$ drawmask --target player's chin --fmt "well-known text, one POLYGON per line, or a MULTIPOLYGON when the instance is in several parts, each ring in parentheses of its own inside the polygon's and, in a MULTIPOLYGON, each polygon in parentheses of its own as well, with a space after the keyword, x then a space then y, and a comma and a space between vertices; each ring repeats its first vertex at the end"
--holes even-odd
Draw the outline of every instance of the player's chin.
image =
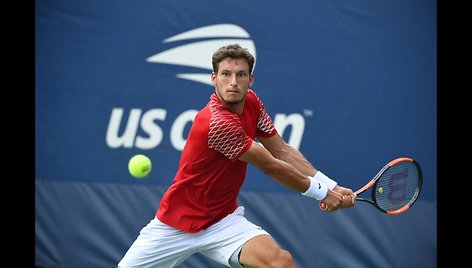
POLYGON ((239 95, 235 96, 227 96, 227 98, 225 100, 226 103, 231 104, 238 104, 242 102, 244 98, 239 95))

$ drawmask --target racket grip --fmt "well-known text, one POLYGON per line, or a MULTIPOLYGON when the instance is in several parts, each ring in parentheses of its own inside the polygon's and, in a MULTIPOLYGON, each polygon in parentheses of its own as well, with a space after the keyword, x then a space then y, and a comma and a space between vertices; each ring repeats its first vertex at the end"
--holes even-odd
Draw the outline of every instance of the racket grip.
POLYGON ((321 210, 326 210, 327 209, 327 205, 325 203, 321 202, 319 204, 321 210))

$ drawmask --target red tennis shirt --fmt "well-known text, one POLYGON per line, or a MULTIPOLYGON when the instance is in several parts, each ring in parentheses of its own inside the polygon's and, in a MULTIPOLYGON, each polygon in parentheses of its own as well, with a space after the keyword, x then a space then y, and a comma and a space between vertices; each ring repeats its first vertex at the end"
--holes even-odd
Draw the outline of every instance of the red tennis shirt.
POLYGON ((271 137, 277 133, 275 128, 261 101, 250 88, 247 93, 243 112, 240 116, 226 109, 218 98, 216 92, 212 94, 208 103, 195 117, 180 159, 178 170, 171 185, 161 199, 156 215, 159 220, 178 229, 192 233, 196 233, 207 228, 234 211, 238 206, 237 197, 246 176, 247 163, 239 160, 239 156, 247 151, 256 137, 271 137))

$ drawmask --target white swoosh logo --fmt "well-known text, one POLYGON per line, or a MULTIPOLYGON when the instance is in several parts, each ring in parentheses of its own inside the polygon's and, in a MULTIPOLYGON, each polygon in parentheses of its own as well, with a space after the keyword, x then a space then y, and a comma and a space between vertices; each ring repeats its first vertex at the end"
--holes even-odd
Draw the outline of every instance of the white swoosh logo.
POLYGON ((204 38, 225 37, 220 39, 215 39, 195 42, 175 47, 146 58, 147 62, 155 63, 170 64, 199 68, 207 70, 205 73, 181 73, 177 74, 177 78, 185 79, 205 84, 212 85, 210 75, 212 70, 211 57, 216 50, 222 46, 232 43, 237 43, 246 48, 256 57, 256 52, 254 42, 250 39, 235 39, 238 38, 248 38, 249 34, 242 28, 236 25, 230 24, 219 24, 198 28, 175 35, 164 40, 164 43, 199 38, 204 38))
POLYGON ((237 25, 231 24, 218 24, 214 25, 206 26, 187 31, 182 33, 166 39, 164 41, 165 43, 175 41, 199 38, 224 37, 232 37, 249 38, 249 35, 244 29, 237 25))

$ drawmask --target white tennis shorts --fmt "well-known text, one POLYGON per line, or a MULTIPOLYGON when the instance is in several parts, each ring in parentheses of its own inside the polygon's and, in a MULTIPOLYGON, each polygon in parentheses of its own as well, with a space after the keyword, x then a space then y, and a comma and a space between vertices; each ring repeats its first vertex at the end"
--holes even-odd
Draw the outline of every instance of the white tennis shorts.
POLYGON ((182 231, 165 224, 155 217, 141 230, 139 235, 128 250, 118 265, 120 268, 143 267, 156 267, 169 268, 177 266, 193 254, 200 253, 213 260, 230 268, 229 260, 233 253, 246 242, 250 239, 261 234, 270 235, 260 227, 248 221, 244 216, 244 206, 239 206, 235 211, 224 218, 207 229, 194 234, 182 231))

